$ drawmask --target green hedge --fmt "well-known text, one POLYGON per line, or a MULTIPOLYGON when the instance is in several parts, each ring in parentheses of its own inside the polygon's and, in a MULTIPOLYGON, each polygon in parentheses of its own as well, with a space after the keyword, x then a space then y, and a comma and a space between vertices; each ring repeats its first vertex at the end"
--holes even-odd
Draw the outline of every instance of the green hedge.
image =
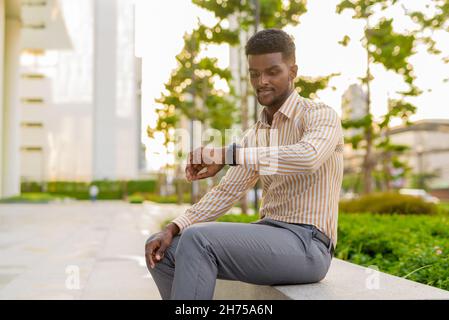
MULTIPOLYGON (((176 195, 161 196, 156 194, 145 194, 144 196, 145 200, 163 204, 176 204, 178 201, 178 196, 176 195)), ((190 193, 184 193, 182 201, 182 203, 190 203, 190 193)))
POLYGON ((143 203, 144 199, 144 197, 139 194, 134 194, 129 197, 128 196, 128 201, 133 204, 139 204, 143 203))
POLYGON ((445 215, 436 215, 432 216, 424 215, 384 215, 364 213, 366 214, 339 214, 338 240, 335 257, 365 266, 377 266, 380 271, 384 272, 443 289, 449 290, 449 217, 445 215))
POLYGON ((227 214, 222 216, 216 221, 225 222, 240 222, 249 223, 255 221, 259 219, 259 215, 258 214, 246 215, 238 214, 240 215, 232 214, 227 214))
POLYGON ((157 184, 158 183, 154 180, 129 180, 131 181, 127 181, 127 185, 126 186, 128 195, 129 194, 140 192, 152 193, 156 192, 157 184))
MULTIPOLYGON (((97 199, 104 200, 124 199, 127 195, 139 192, 155 192, 156 190, 157 184, 155 180, 140 180, 116 181, 101 180, 91 182, 98 186, 100 190, 97 199)), ((22 182, 21 187, 22 193, 33 192, 46 192, 50 194, 55 194, 62 195, 81 200, 85 200, 89 199, 89 187, 92 183, 84 182, 56 181, 53 181, 44 183, 30 182, 22 182)))
POLYGON ((437 213, 437 206, 434 204, 426 202, 420 198, 412 196, 395 193, 375 193, 366 195, 356 199, 340 201, 339 208, 341 212, 353 213, 358 212, 382 213, 385 214, 433 214, 437 213))
POLYGON ((34 203, 32 204, 39 203, 48 203, 52 201, 58 200, 62 200, 66 197, 59 195, 55 195, 46 193, 42 193, 38 192, 40 193, 24 193, 19 196, 15 196, 7 198, 0 199, 0 203, 34 203))

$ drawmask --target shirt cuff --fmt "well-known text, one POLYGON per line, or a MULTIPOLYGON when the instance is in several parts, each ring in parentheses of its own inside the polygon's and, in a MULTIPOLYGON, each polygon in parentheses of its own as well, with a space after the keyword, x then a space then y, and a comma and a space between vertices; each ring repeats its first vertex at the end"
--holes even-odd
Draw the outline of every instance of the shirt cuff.
POLYGON ((259 159, 258 148, 254 148, 248 147, 247 148, 241 147, 242 148, 237 148, 236 153, 236 159, 237 165, 240 165, 246 168, 249 168, 254 170, 257 171, 259 170, 259 159))
POLYGON ((171 221, 171 222, 176 224, 179 228, 179 233, 181 233, 184 229, 193 224, 188 217, 184 214, 183 214, 171 221))

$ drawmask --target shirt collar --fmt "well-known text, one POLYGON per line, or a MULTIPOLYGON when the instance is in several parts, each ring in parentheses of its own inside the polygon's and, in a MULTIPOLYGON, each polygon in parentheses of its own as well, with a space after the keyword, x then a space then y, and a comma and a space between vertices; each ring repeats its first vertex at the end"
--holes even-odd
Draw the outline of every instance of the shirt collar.
MULTIPOLYGON (((290 119, 294 117, 296 110, 301 98, 297 91, 293 89, 293 91, 277 112, 279 112, 286 116, 286 117, 290 119)), ((265 125, 268 125, 268 118, 266 108, 265 106, 259 113, 258 122, 265 125)))

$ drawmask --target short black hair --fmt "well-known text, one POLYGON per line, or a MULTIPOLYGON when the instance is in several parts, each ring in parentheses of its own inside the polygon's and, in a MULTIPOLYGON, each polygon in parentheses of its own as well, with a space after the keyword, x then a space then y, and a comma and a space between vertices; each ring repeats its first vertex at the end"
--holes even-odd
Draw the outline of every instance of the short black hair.
POLYGON ((258 32, 253 35, 248 41, 245 47, 246 56, 251 55, 257 55, 271 53, 281 52, 284 60, 290 60, 295 61, 295 50, 296 48, 292 37, 282 30, 278 29, 266 29, 258 32))

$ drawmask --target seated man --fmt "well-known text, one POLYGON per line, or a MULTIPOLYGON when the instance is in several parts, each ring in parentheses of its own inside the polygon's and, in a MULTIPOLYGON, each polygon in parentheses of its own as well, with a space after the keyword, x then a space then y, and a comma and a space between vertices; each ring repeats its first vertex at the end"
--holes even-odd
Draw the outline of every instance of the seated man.
POLYGON ((197 203, 167 225, 164 230, 153 235, 146 241, 146 259, 147 265, 163 299, 213 299, 216 279, 236 280, 262 285, 296 284, 317 282, 324 278, 329 268, 337 240, 338 203, 343 173, 343 137, 340 119, 333 109, 325 105, 300 97, 294 87, 298 67, 295 61, 295 44, 289 35, 280 30, 270 29, 258 32, 249 39, 246 48, 251 83, 263 108, 256 123, 245 135, 240 145, 233 144, 224 148, 199 148, 190 153, 190 160, 186 168, 186 177, 190 181, 213 176, 227 164, 232 165, 220 182, 197 203), (240 223, 210 222, 224 214, 254 186, 260 177, 263 187, 262 201, 259 220, 250 224, 240 223))

